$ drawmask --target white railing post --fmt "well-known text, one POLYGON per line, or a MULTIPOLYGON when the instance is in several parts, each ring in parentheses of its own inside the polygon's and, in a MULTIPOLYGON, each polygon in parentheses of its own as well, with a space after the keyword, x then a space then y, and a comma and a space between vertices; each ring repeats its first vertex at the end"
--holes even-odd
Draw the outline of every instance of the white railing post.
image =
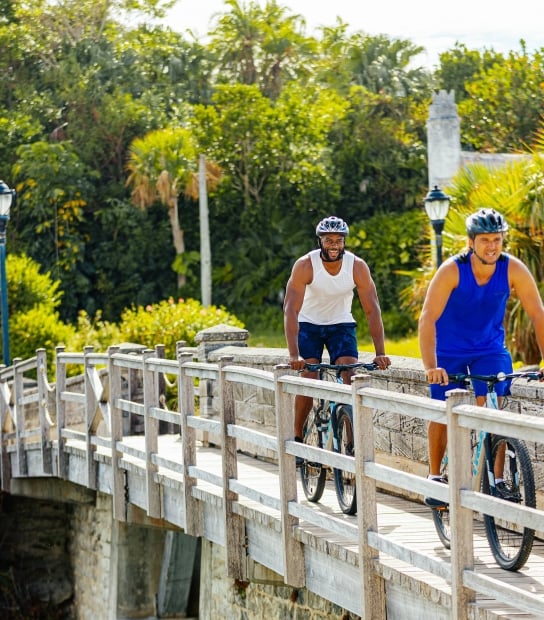
POLYGON ((0 448, 1 490, 10 493, 11 483, 11 458, 8 449, 8 437, 13 433, 14 427, 14 422, 11 401, 12 391, 9 384, 9 378, 2 376, 0 383, 0 438, 1 444, 0 448))
POLYGON ((144 411, 144 425, 146 464, 145 468, 147 501, 147 512, 149 516, 157 518, 161 516, 160 492, 159 486, 156 480, 156 476, 158 469, 157 465, 153 461, 153 457, 158 453, 158 436, 159 420, 150 414, 150 410, 159 405, 157 378, 154 370, 148 368, 147 359, 154 356, 154 350, 145 350, 142 355, 143 369, 143 389, 144 411))
POLYGON ((230 480, 237 480, 238 473, 237 458, 237 443, 235 437, 230 437, 228 433, 228 426, 235 423, 235 405, 233 385, 226 380, 224 367, 233 361, 232 356, 225 356, 220 359, 219 385, 221 432, 221 445, 223 473, 223 503, 226 555, 227 574, 235 579, 244 580, 247 573, 246 558, 247 546, 245 530, 245 519, 233 510, 233 506, 238 500, 238 494, 230 489, 230 480))
POLYGON ((65 452, 65 447, 66 441, 62 432, 66 424, 66 404, 63 395, 66 389, 66 365, 60 356, 66 349, 62 345, 56 348, 56 384, 56 421, 57 427, 56 431, 57 441, 57 461, 58 477, 64 479, 68 479, 68 459, 65 452))
POLYGON ((458 418, 454 412, 454 408, 458 405, 471 403, 468 390, 455 389, 448 392, 446 401, 448 456, 448 477, 450 496, 449 515, 450 513, 452 583, 451 582, 452 616, 456 620, 469 620, 469 608, 475 600, 475 592, 463 585, 463 574, 465 570, 474 571, 473 534, 473 515, 472 510, 461 506, 460 499, 460 491, 464 489, 468 490, 472 489, 472 462, 471 429, 458 425, 458 418))
POLYGON ((365 464, 375 462, 374 428, 373 421, 373 409, 364 405, 364 399, 359 394, 360 390, 370 386, 370 377, 366 375, 357 375, 352 378, 353 426, 356 468, 357 515, 359 538, 359 564, 361 588, 361 601, 362 617, 374 620, 385 620, 386 616, 385 580, 376 573, 375 566, 379 559, 379 552, 368 544, 368 532, 378 532, 377 497, 375 479, 365 475, 365 464))
POLYGON ((127 521, 125 491, 125 472, 120 466, 121 454, 118 449, 117 444, 122 441, 123 434, 122 425, 122 411, 118 403, 122 396, 121 383, 121 367, 115 363, 114 356, 119 350, 119 346, 110 346, 108 349, 108 373, 110 382, 109 391, 109 407, 111 419, 111 453, 113 508, 113 518, 120 521, 127 521))
POLYGON ((185 343, 177 342, 177 359, 179 364, 178 385, 178 407, 180 414, 180 431, 182 447, 183 487, 183 506, 185 521, 185 533, 192 536, 199 537, 203 535, 203 519, 201 502, 193 496, 193 489, 197 483, 196 479, 189 475, 189 468, 196 465, 196 433, 194 428, 188 425, 187 418, 195 415, 195 398, 194 379, 186 373, 183 365, 193 360, 193 353, 181 351, 185 343))
POLYGON ((25 431, 24 406, 23 402, 24 398, 24 379, 23 372, 16 367, 22 359, 18 358, 13 360, 14 375, 13 380, 13 387, 14 415, 16 430, 16 443, 17 465, 18 476, 22 477, 27 475, 28 471, 24 441, 25 431))
POLYGON ((44 474, 52 474, 52 443, 49 434, 51 423, 48 418, 47 407, 48 392, 47 381, 47 372, 46 349, 38 349, 36 357, 37 369, 38 410, 41 442, 42 466, 44 474))
POLYGON ((294 439, 294 399, 291 395, 284 392, 280 381, 280 377, 290 372, 289 365, 277 365, 274 369, 275 391, 275 400, 277 431, 280 493, 284 571, 284 582, 294 587, 305 587, 305 579, 304 547, 300 541, 295 538, 294 534, 299 522, 299 518, 290 514, 289 507, 290 503, 297 503, 297 474, 295 457, 285 454, 285 441, 294 439))
POLYGON ((93 346, 85 346, 83 351, 84 357, 84 363, 85 419, 85 440, 86 462, 87 488, 93 489, 97 489, 97 463, 94 457, 96 448, 92 441, 92 435, 95 434, 94 429, 94 421, 98 407, 99 402, 92 381, 92 374, 94 371, 94 363, 89 359, 94 350, 93 346))

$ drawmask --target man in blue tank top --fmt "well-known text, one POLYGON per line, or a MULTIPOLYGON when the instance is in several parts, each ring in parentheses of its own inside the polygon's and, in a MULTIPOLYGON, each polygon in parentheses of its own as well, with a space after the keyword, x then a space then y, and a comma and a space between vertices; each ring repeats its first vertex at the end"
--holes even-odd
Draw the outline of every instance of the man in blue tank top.
MULTIPOLYGON (((467 252, 453 257, 443 263, 434 275, 427 292, 419 321, 419 342, 422 359, 432 398, 444 400, 447 391, 464 385, 448 383, 448 374, 462 373, 489 374, 512 372, 512 358, 506 347, 504 325, 507 302, 513 290, 533 324, 541 355, 544 356, 544 307, 535 280, 525 265, 515 257, 503 252, 504 235, 509 228, 502 215, 492 209, 482 209, 467 218, 466 223, 469 248, 467 252)), ((429 478, 441 481, 440 468, 446 447, 447 435, 446 425, 430 421, 428 429, 429 459, 429 478)), ((485 406, 487 387, 484 382, 472 381, 477 405, 485 406)), ((496 387, 500 402, 509 389, 509 382, 500 382, 496 387)), ((425 503, 432 507, 442 506, 444 502, 431 498, 425 498, 425 503)), ((498 476, 497 487, 500 493, 505 484, 498 476)), ((508 496, 505 488, 502 495, 508 496)))
MULTIPOLYGON (((390 366, 390 360, 385 354, 384 330, 377 293, 368 265, 360 258, 345 250, 345 241, 349 228, 343 219, 331 215, 319 222, 316 229, 319 247, 299 258, 295 263, 287 284, 284 305, 284 326, 291 368, 302 371, 304 377, 317 378, 317 373, 304 370, 306 363, 320 363, 326 347, 332 364, 352 364, 358 361, 356 326, 352 313, 353 290, 356 290, 367 319, 376 354, 374 361, 382 370, 390 366)), ((295 399, 295 439, 302 442, 303 426, 314 401, 311 397, 298 395, 295 399)), ((349 384, 351 376, 345 372, 344 382, 349 384)))

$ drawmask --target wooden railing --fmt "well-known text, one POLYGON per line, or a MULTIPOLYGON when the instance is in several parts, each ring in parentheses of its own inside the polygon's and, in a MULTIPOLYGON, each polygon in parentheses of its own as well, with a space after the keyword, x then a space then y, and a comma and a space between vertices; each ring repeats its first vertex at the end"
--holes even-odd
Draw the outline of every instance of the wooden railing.
POLYGON ((90 346, 81 353, 68 353, 59 347, 56 355, 55 416, 48 411, 47 394, 53 390, 47 381, 45 352, 39 350, 36 357, 0 370, 0 442, 2 489, 9 492, 11 478, 37 475, 27 467, 27 452, 39 450, 43 473, 67 479, 69 451, 80 450, 86 454, 85 486, 97 489, 97 464, 100 458, 111 459, 113 510, 116 520, 127 519, 126 474, 133 467, 145 476, 145 508, 150 517, 164 518, 160 488, 166 477, 182 481, 183 494, 180 510, 187 535, 203 536, 201 484, 212 485, 222 499, 228 574, 237 580, 246 578, 245 519, 240 507, 244 502, 260 505, 265 512, 276 511, 281 522, 283 545, 283 572, 285 583, 299 588, 305 585, 304 547, 298 530, 301 521, 352 541, 359 549, 360 590, 358 603, 352 605, 362 617, 385 620, 385 583, 380 574, 380 552, 445 579, 452 587, 452 618, 464 620, 478 593, 544 618, 543 598, 474 571, 473 538, 473 515, 479 512, 507 518, 538 531, 544 531, 544 512, 472 492, 469 463, 471 458, 471 428, 544 443, 544 419, 523 415, 493 415, 489 410, 468 404, 467 391, 454 390, 446 403, 421 396, 392 392, 369 387, 369 377, 356 376, 351 386, 303 378, 281 365, 272 372, 232 365, 230 358, 224 358, 217 364, 192 361, 192 355, 179 350, 176 361, 162 358, 158 351, 149 350, 140 355, 123 354, 114 346, 106 353, 94 353, 90 346), (440 485, 376 461, 373 414, 378 411, 447 423, 450 461, 459 465, 450 470, 450 485, 440 485), (376 491, 382 483, 398 491, 434 496, 449 502, 452 521, 451 562, 427 557, 408 543, 400 544, 379 531, 376 491), (353 458, 293 442, 293 401, 297 393, 353 405, 357 456, 353 458), (317 504, 309 506, 297 496, 296 455, 355 473, 358 491, 357 516, 348 520, 327 513, 317 504), (275 392, 277 432, 274 436, 237 423, 236 388, 242 386, 275 392), (238 475, 239 442, 278 460, 279 495, 270 495, 238 475), (197 381, 212 380, 217 386, 220 416, 217 420, 199 416, 197 381), (162 420, 179 428, 181 447, 179 461, 168 458, 159 452, 159 425, 162 420), (221 471, 211 472, 197 466, 197 439, 204 437, 221 447, 221 471), (137 448, 124 436, 123 417, 127 412, 144 418, 145 447, 137 448), (71 365, 82 366, 84 377, 82 392, 69 390, 68 369, 71 365), (177 383, 177 410, 168 410, 160 387, 177 383), (138 373, 143 394, 137 399, 126 393, 131 373, 138 373), (37 386, 28 392, 23 389, 25 372, 35 374, 37 386), (80 412, 79 429, 70 426, 74 408, 80 412))

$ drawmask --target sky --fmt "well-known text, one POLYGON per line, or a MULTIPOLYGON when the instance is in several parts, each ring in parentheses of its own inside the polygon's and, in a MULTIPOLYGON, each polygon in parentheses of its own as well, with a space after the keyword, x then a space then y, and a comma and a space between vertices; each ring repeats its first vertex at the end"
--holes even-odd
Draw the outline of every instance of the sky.
MULTIPOLYGON (((540 19, 542 0, 452 0, 448 3, 437 0, 342 0, 278 0, 278 4, 305 18, 307 27, 306 34, 319 34, 314 30, 321 26, 334 26, 337 16, 349 25, 349 33, 359 31, 372 35, 384 34, 394 38, 410 39, 415 45, 426 47, 426 53, 417 59, 422 65, 432 68, 438 65, 438 54, 452 48, 457 40, 471 49, 493 49, 498 52, 520 51, 520 39, 524 40, 530 53, 544 46, 544 30, 540 19)), ((166 21, 172 28, 181 32, 190 30, 202 41, 213 24, 213 15, 227 11, 223 0, 179 0, 166 21)), ((266 0, 260 0, 262 6, 266 0)))

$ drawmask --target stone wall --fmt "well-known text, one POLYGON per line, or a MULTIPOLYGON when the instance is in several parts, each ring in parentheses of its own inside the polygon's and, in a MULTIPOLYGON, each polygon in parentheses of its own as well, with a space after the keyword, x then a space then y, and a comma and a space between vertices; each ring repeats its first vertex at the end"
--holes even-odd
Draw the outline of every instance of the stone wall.
POLYGON ((225 550, 221 547, 208 541, 203 541, 202 552, 201 592, 199 617, 205 619, 238 620, 242 618, 246 620, 260 620, 264 618, 272 620, 329 620, 333 619, 344 620, 354 620, 359 617, 302 588, 298 589, 285 585, 282 578, 269 569, 258 565, 254 566, 258 574, 251 577, 251 581, 240 582, 226 577, 225 550))

